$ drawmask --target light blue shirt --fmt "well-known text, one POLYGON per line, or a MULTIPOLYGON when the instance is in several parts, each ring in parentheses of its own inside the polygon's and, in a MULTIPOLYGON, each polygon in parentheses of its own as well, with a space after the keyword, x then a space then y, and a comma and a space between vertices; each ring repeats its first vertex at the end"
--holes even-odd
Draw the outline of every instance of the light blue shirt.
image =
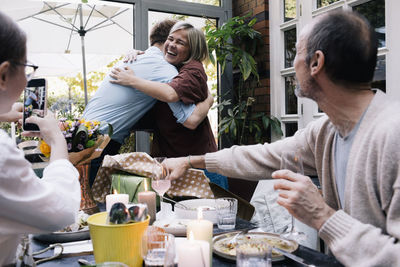
POLYGON ((337 189, 342 209, 345 203, 345 188, 346 178, 347 164, 349 157, 351 148, 357 132, 366 111, 365 110, 360 119, 348 135, 342 138, 337 130, 335 134, 334 145, 335 175, 337 188, 337 189))
MULTIPOLYGON (((96 120, 110 123, 113 127, 114 131, 112 139, 122 144, 124 139, 128 136, 132 127, 146 112, 150 110, 157 100, 133 88, 110 83, 111 78, 108 74, 92 98, 87 105, 83 114, 83 118, 87 120, 96 120)), ((157 47, 151 47, 146 50, 145 54, 137 56, 137 60, 132 63, 118 63, 119 68, 127 66, 133 70, 137 76, 147 80, 155 81, 165 83, 170 82, 178 73, 174 66, 165 61, 163 54, 157 47)), ((174 103, 168 103, 178 123, 184 123, 192 113, 195 107, 195 104, 186 105, 179 101, 174 103)))

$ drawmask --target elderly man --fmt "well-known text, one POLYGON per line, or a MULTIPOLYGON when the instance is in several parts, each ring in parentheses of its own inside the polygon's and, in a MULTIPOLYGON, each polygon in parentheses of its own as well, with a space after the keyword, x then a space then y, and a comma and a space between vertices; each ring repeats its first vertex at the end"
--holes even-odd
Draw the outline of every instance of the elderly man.
POLYGON ((171 179, 176 179, 191 166, 203 168, 232 177, 257 180, 272 177, 276 179, 274 187, 279 191, 278 203, 283 206, 299 220, 318 230, 319 234, 339 261, 348 266, 400 266, 400 245, 398 241, 400 237, 400 117, 393 114, 400 114, 400 105, 387 97, 383 92, 371 89, 377 54, 377 41, 373 29, 365 19, 359 15, 344 10, 327 14, 317 18, 301 32, 297 46, 297 52, 294 64, 299 87, 295 90, 298 96, 313 99, 327 115, 311 123, 291 137, 270 144, 246 146, 237 146, 201 156, 171 159, 167 163, 172 170, 171 179), (279 170, 282 151, 300 151, 303 160, 306 175, 318 175, 322 188, 323 198, 308 176, 297 174, 287 170, 279 170))

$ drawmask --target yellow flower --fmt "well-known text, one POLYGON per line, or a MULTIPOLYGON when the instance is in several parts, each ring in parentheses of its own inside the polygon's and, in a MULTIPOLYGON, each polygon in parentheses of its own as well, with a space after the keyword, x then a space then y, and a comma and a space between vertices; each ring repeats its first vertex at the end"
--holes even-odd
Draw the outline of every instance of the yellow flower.
POLYGON ((51 152, 51 147, 43 140, 41 140, 41 142, 39 148, 43 155, 46 155, 44 156, 49 157, 51 152))

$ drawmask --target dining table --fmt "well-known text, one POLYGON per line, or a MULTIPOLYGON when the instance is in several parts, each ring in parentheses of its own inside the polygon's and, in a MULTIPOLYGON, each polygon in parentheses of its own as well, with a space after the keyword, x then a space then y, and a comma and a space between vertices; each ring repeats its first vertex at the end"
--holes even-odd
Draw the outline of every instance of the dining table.
MULTIPOLYGON (((292 253, 302 258, 314 266, 324 266, 331 267, 342 266, 338 260, 334 257, 304 246, 299 245, 298 249, 292 253)), ((93 263, 95 262, 93 253, 87 252, 82 253, 70 254, 63 254, 59 257, 55 259, 41 263, 40 264, 41 267, 52 266, 50 267, 73 266, 81 266, 78 262, 79 259, 83 259, 93 263)), ((231 260, 219 256, 214 253, 212 259, 212 267, 227 267, 236 266, 235 260, 231 260)), ((272 266, 290 267, 303 266, 305 266, 286 257, 279 261, 273 261, 272 266)), ((33 252, 39 251, 49 246, 49 244, 38 240, 33 236, 31 234, 31 247, 33 252)), ((237 217, 235 230, 242 230, 255 227, 251 222, 238 218, 237 217)), ((54 255, 54 250, 52 249, 39 255, 35 256, 35 260, 38 260, 50 257, 54 255)), ((216 235, 221 234, 227 232, 227 231, 220 230, 214 225, 213 234, 216 235)))

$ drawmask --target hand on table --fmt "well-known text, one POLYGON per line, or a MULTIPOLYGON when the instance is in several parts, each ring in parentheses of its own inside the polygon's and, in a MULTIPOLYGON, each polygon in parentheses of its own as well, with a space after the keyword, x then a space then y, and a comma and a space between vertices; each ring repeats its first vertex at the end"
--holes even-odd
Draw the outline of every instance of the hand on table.
POLYGON ((127 67, 122 68, 116 67, 111 72, 110 77, 111 77, 116 80, 110 80, 110 82, 114 84, 118 84, 126 86, 132 86, 132 84, 135 80, 135 76, 136 77, 134 72, 131 68, 127 67))
POLYGON ((277 203, 286 208, 289 212, 291 214, 299 220, 308 225, 318 230, 319 230, 329 217, 332 216, 335 211, 327 205, 318 190, 309 177, 287 170, 277 170, 272 175, 273 179, 281 179, 274 182, 274 189, 279 191, 277 203))

